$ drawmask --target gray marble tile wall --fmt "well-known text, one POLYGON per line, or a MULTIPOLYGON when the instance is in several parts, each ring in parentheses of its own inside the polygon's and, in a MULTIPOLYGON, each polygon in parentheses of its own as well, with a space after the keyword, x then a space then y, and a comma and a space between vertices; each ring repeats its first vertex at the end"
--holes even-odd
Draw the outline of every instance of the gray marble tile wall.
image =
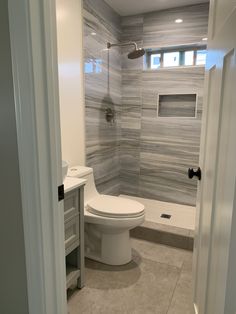
MULTIPOLYGON (((121 146, 120 150, 121 170, 121 193, 176 203, 195 205, 196 197, 197 181, 187 179, 187 168, 198 165, 200 139, 202 104, 204 76, 204 67, 167 68, 154 71, 144 69, 144 62, 143 58, 132 61, 127 59, 126 50, 122 50, 122 85, 121 146), (197 93, 197 118, 177 118, 171 117, 167 118, 157 117, 157 109, 158 93, 163 94, 178 93, 197 93)), ((122 18, 122 41, 137 41, 138 45, 147 48, 157 48, 200 43, 202 38, 206 37, 208 20, 208 4, 202 4, 122 18), (177 18, 182 18, 184 22, 178 25, 173 22, 177 18)))
POLYGON ((119 42, 136 41, 140 47, 151 48, 166 47, 200 43, 201 39, 207 35, 208 11, 208 4, 203 4, 121 18, 102 0, 84 0, 84 40, 85 74, 86 131, 87 165, 94 168, 96 182, 99 192, 111 194, 126 194, 172 202, 194 205, 196 196, 196 181, 187 179, 187 168, 198 164, 201 122, 204 67, 193 67, 161 69, 156 71, 144 70, 144 58, 133 60, 127 58, 128 48, 121 49, 114 48, 107 52, 106 47, 107 42, 119 42), (189 118, 157 117, 157 103, 158 93, 198 93, 197 118, 189 118), (116 110, 115 124, 106 123, 104 110, 108 107, 116 110), (185 23, 177 25, 173 22, 177 18, 182 18, 185 23))
POLYGON ((143 43, 145 48, 155 48, 173 46, 194 44, 198 43, 202 43, 202 38, 207 37, 208 19, 208 3, 201 4, 188 6, 156 12, 149 13, 144 15, 143 34, 143 43), (183 23, 177 24, 173 22, 177 19, 183 19, 183 23))
POLYGON ((119 42, 121 34, 120 23, 120 17, 104 2, 100 0, 93 1, 89 0, 84 0, 84 51, 85 73, 85 96, 86 118, 86 160, 87 166, 93 167, 97 189, 101 193, 118 195, 120 190, 120 163, 119 156, 120 152, 121 120, 121 53, 120 49, 115 48, 109 51, 106 49, 108 41, 113 42, 119 42), (105 118, 105 110, 109 108, 116 111, 115 123, 108 123, 105 118))
POLYGON ((140 163, 140 147, 141 131, 142 97, 142 79, 141 71, 137 70, 133 71, 128 70, 123 72, 122 89, 122 107, 121 126, 122 124, 121 133, 120 158, 121 170, 121 194, 139 195, 139 185, 140 163))
MULTIPOLYGON (((132 60, 127 58, 127 54, 131 47, 129 47, 122 49, 122 101, 121 130, 120 160, 121 168, 121 194, 126 194, 138 196, 139 194, 140 172, 140 150, 141 128, 142 102, 142 82, 143 60, 142 58, 132 60)), ((121 22, 122 28, 121 42, 135 41, 141 47, 143 43, 142 39, 143 37, 143 16, 139 15, 138 16, 124 17, 121 22)))
POLYGON ((142 75, 142 119, 141 126, 140 186, 139 194, 143 197, 156 199, 164 201, 194 205, 196 201, 197 180, 188 180, 187 175, 187 168, 198 166, 201 124, 203 94, 204 74, 204 67, 185 67, 187 68, 163 69, 156 71, 144 71, 142 75), (158 93, 197 93, 197 118, 165 117, 157 117, 157 101, 158 93))

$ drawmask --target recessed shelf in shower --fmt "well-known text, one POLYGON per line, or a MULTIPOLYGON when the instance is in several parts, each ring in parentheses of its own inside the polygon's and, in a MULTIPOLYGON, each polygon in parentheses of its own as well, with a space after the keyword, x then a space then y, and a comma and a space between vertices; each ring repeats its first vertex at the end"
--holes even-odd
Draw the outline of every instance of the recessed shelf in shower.
POLYGON ((159 94, 158 97, 158 105, 157 109, 158 117, 164 117, 191 118, 195 118, 197 113, 197 94, 193 93, 194 94, 186 93, 179 94, 175 93, 177 94, 159 94))

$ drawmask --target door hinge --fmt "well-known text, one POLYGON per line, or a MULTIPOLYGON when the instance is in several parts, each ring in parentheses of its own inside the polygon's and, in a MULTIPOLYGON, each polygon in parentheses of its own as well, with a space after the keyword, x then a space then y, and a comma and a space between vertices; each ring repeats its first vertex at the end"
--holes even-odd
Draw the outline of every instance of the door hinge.
POLYGON ((64 184, 63 184, 59 186, 58 187, 58 201, 64 200, 65 193, 64 192, 64 184))

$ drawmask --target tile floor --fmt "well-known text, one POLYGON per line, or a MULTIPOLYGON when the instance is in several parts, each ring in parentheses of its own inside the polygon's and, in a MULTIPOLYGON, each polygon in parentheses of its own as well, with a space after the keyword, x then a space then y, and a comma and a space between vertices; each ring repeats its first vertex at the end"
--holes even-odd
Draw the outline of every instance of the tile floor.
POLYGON ((126 265, 117 267, 104 265, 90 260, 86 260, 86 286, 81 290, 76 290, 70 293, 68 304, 68 310, 70 314, 157 314, 194 314, 191 302, 191 280, 192 252, 149 242, 142 240, 132 239, 133 253, 133 261, 126 265))

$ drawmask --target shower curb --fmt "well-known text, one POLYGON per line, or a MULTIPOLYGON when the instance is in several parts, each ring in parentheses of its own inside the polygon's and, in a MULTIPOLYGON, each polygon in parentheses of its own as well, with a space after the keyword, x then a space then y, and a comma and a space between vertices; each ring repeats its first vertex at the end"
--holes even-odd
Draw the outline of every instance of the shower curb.
POLYGON ((145 221, 142 225, 135 228, 130 231, 131 238, 132 237, 160 244, 166 245, 191 251, 193 251, 194 239, 194 231, 192 230, 171 226, 152 222, 151 222, 145 221))

